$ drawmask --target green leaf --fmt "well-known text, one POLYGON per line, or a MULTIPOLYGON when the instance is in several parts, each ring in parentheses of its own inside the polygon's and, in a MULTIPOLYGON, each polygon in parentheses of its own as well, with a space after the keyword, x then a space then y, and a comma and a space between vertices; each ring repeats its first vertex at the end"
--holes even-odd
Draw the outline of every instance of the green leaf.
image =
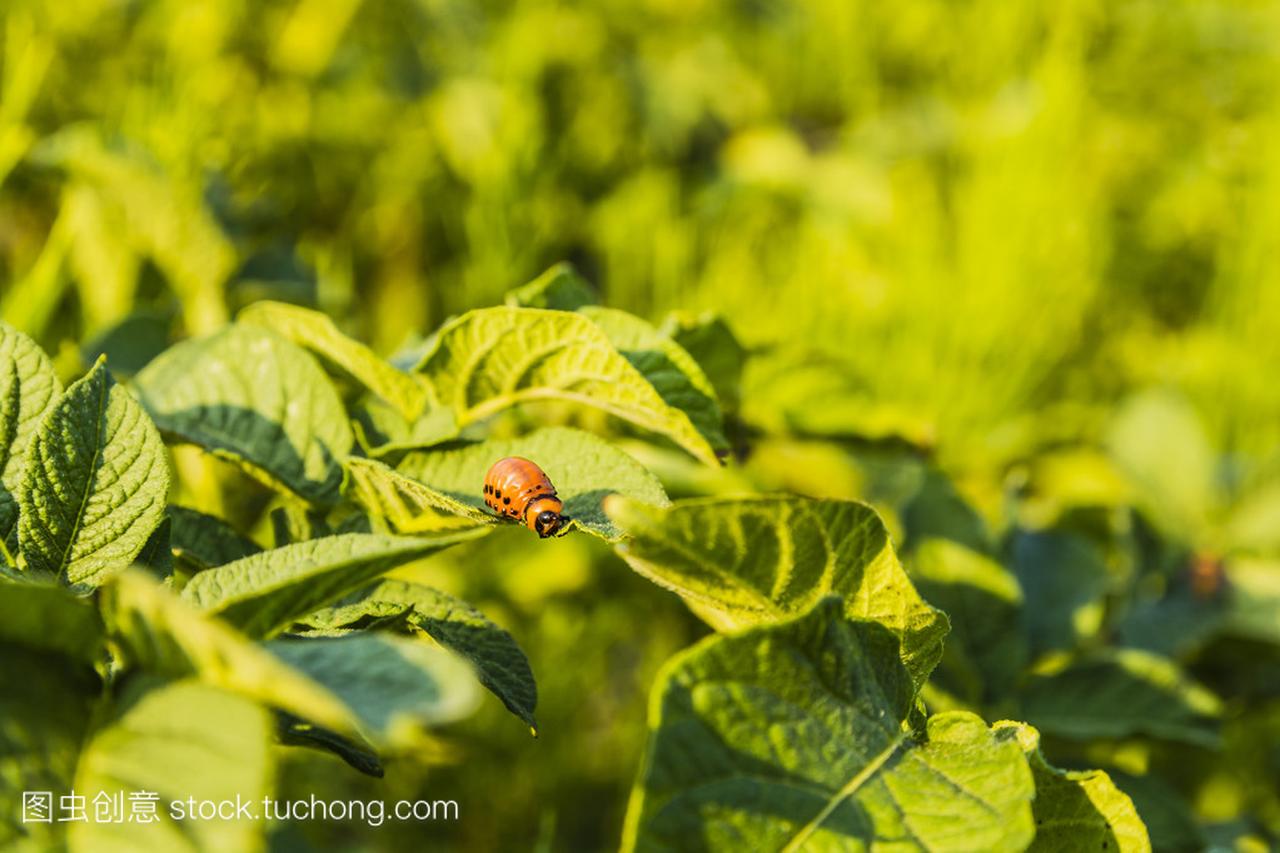
POLYGON ((1022 592, 1014 576, 1000 564, 959 544, 940 539, 931 539, 920 543, 912 554, 909 564, 911 577, 926 600, 946 613, 951 627, 939 669, 932 677, 944 687, 973 705, 980 706, 1007 696, 1027 662, 1028 652, 1022 625, 1022 592))
POLYGON ((274 489, 284 488, 312 503, 324 505, 336 503, 342 478, 341 461, 351 449, 353 439, 347 416, 332 382, 308 353, 278 335, 256 326, 235 324, 205 338, 183 341, 153 361, 135 378, 141 398, 163 433, 177 440, 192 443, 233 462, 274 489))
POLYGON ((1198 543, 1205 532, 1219 497, 1215 474, 1215 455, 1198 414, 1183 397, 1156 389, 1132 398, 1118 413, 1108 435, 1108 445, 1114 458, 1136 488, 1140 506, 1165 534, 1180 542, 1198 543))
POLYGON ((270 744, 272 725, 268 712, 246 699, 194 681, 182 681, 168 685, 135 681, 117 706, 113 718, 96 731, 83 752, 75 778, 75 791, 85 794, 88 820, 72 822, 68 830, 72 850, 184 851, 257 849, 261 845, 266 823, 261 812, 263 799, 271 791, 272 763, 270 744), (256 819, 174 819, 171 808, 186 810, 188 801, 238 801, 254 807, 256 819), (135 809, 132 798, 144 792, 155 794, 155 822, 144 823, 128 819, 135 809), (96 820, 95 797, 119 800, 120 816, 96 820))
POLYGON ((63 587, 41 582, 15 582, 0 580, 0 644, 11 643, 43 651, 53 651, 85 664, 94 664, 103 658, 103 624, 98 612, 86 599, 72 594, 63 587))
POLYGON ((417 367, 430 382, 440 403, 453 409, 459 428, 484 419, 517 404, 538 400, 562 400, 595 407, 640 427, 665 436, 707 464, 719 464, 714 450, 683 410, 671 407, 647 379, 615 349, 604 332, 587 317, 574 313, 525 308, 501 307, 471 311, 443 326, 432 349, 417 367))
POLYGON ((4 323, 0 323, 0 543, 13 552, 17 547, 18 504, 14 497, 22 482, 27 448, 38 425, 62 393, 62 387, 47 356, 29 337, 4 323))
POLYGON ((939 660, 948 626, 946 616, 923 601, 899 563, 881 519, 870 506, 854 502, 782 496, 682 500, 667 509, 614 498, 606 504, 610 518, 631 537, 618 546, 618 552, 638 573, 683 596, 709 624, 721 631, 783 620, 805 612, 831 592, 844 600, 847 616, 881 623, 899 639, 902 658, 918 684, 923 682, 939 660))
POLYGON ((867 850, 871 849, 1020 850, 1032 841, 1032 777, 1018 744, 994 738, 980 718, 962 711, 932 716, 924 732, 912 732, 907 723, 914 696, 911 676, 898 659, 897 639, 879 624, 842 619, 843 603, 830 597, 801 619, 707 640, 671 660, 656 680, 650 711, 651 742, 629 808, 623 848, 645 850, 867 850))
POLYGON ((182 592, 183 597, 202 609, 216 613, 252 637, 267 637, 279 632, 294 621, 363 586, 388 570, 488 532, 484 528, 442 533, 428 537, 406 538, 374 534, 342 534, 298 543, 262 552, 195 575, 182 592))
POLYGON ((571 264, 563 262, 552 267, 532 281, 507 293, 505 299, 506 305, 567 311, 573 311, 585 306, 597 304, 598 300, 593 288, 580 276, 571 264))
POLYGON ((128 570, 116 576, 103 587, 102 611, 122 666, 174 678, 195 677, 212 686, 228 690, 351 737, 360 737, 357 717, 335 694, 288 666, 222 621, 199 611, 143 573, 128 570))
POLYGON ((353 378, 364 387, 390 404, 406 419, 413 420, 421 414, 427 401, 426 392, 418 377, 400 371, 362 344, 343 334, 329 317, 323 313, 279 302, 263 301, 250 306, 238 313, 237 320, 242 323, 262 326, 305 348, 327 365, 353 378))
POLYGON ((82 589, 99 585, 108 572, 131 565, 163 517, 169 484, 168 462, 158 432, 135 400, 114 382, 101 359, 85 377, 73 384, 40 423, 30 445, 19 500, 19 544, 28 569, 82 589))
POLYGON ((265 644, 268 651, 293 668, 304 673, 342 699, 358 716, 363 732, 378 744, 392 746, 412 744, 422 727, 457 721, 473 711, 479 697, 470 668, 451 654, 410 639, 379 633, 358 633, 336 638, 276 639, 265 644))
MULTIPOLYGON (((62 849, 62 836, 67 824, 22 822, 21 813, 22 793, 30 791, 50 792, 55 811, 63 795, 72 793, 76 764, 96 700, 102 695, 102 681, 89 665, 55 653, 0 641, 0 721, 0 837, 0 850, 47 851, 62 849)), ((0 589, 0 594, 9 592, 7 586, 0 589)))
POLYGON ((740 397, 741 380, 747 353, 723 318, 714 314, 690 315, 675 312, 667 318, 660 330, 692 356, 711 382, 722 405, 731 411, 736 411, 740 397))
POLYGON ((397 466, 399 473, 425 484, 431 489, 479 509, 484 507, 483 492, 484 477, 493 463, 507 456, 520 456, 533 460, 547 473, 564 505, 564 514, 573 519, 578 527, 613 542, 622 534, 601 508, 604 499, 611 494, 619 494, 646 504, 661 506, 670 503, 657 478, 629 456, 593 434, 567 428, 553 427, 538 430, 515 439, 494 439, 454 448, 408 453, 397 466))
POLYGON ((383 619, 403 614, 406 624, 426 634, 442 646, 462 656, 473 665, 482 684, 502 701, 507 708, 536 731, 534 712, 537 701, 536 683, 527 658, 512 636, 466 602, 426 586, 387 578, 339 603, 310 615, 303 621, 307 625, 323 629, 350 627, 369 619, 383 619))
POLYGON ((222 519, 187 507, 174 505, 169 507, 171 522, 171 545, 178 556, 202 569, 213 568, 257 553, 262 550, 255 542, 243 536, 222 519))
POLYGON ((1239 558, 1230 561, 1226 567, 1228 586, 1224 629, 1232 635, 1249 638, 1280 645, 1280 561, 1249 558, 1239 558))
POLYGON ((723 416, 712 384, 693 357, 674 341, 647 322, 625 311, 595 306, 587 306, 578 310, 600 326, 618 350, 649 382, 668 405, 685 413, 694 426, 716 452, 727 451, 728 444, 723 431, 723 416))
POLYGON ((1101 617, 1100 600, 1111 583, 1103 556, 1091 542, 1079 536, 1057 531, 1035 532, 1018 531, 1013 537, 1011 566, 1023 591, 1026 604, 1024 612, 1029 641, 1034 656, 1049 650, 1069 650, 1076 646, 1080 637, 1096 630, 1101 617))
POLYGON ((1171 660, 1134 649, 1108 651, 1075 663, 1059 672, 1031 677, 1022 694, 1024 718, 1047 734, 1080 740, 1145 735, 1215 749, 1220 743, 1217 718, 1221 716, 1221 702, 1214 694, 1185 674, 1171 660))
POLYGON ((432 489, 375 460, 352 457, 345 462, 348 473, 347 495, 372 515, 384 519, 396 533, 406 534, 463 529, 496 523, 496 517, 469 504, 432 489))
POLYGON ((1050 766, 1039 750, 1039 731, 1024 723, 1002 721, 992 726, 997 738, 1007 737, 1018 743, 1025 753, 1032 772, 1036 791, 1033 807, 1036 829, 1035 840, 1029 850, 1038 853, 1085 850, 1115 850, 1121 853, 1141 853, 1152 849, 1146 827, 1128 795, 1118 788, 1107 773, 1101 770, 1066 771, 1050 766))

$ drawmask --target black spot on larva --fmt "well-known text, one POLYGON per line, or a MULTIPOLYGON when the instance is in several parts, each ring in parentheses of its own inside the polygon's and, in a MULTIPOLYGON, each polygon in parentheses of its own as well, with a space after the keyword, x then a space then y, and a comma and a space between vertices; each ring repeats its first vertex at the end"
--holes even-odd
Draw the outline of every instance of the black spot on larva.
POLYGON ((510 504, 511 500, 512 499, 508 496, 504 496, 502 500, 504 504, 510 504))

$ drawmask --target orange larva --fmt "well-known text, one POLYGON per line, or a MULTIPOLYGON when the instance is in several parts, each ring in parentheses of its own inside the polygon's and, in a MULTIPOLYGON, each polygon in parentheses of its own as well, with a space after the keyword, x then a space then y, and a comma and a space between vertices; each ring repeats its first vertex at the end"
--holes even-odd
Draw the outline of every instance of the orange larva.
POLYGON ((566 520, 561 514, 563 507, 554 487, 544 471, 530 460, 519 457, 507 457, 493 464, 486 475, 483 488, 486 505, 499 515, 519 520, 543 538, 553 535, 561 528, 566 520))

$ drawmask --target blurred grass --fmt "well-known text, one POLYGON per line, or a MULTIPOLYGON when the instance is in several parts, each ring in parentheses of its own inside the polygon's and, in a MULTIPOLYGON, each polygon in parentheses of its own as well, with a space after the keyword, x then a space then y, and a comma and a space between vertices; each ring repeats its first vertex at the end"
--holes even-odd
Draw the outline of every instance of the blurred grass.
MULTIPOLYGON (((450 315, 488 303, 562 258, 574 261, 610 305, 660 320, 669 309, 721 312, 775 380, 746 402, 787 428, 826 435, 895 434, 930 446, 983 508, 998 505, 1008 465, 1049 449, 1101 440, 1121 401, 1151 385, 1173 389, 1191 402, 1227 502, 1280 478, 1280 243, 1280 5, 1242 0, 1067 0, 1057 3, 921 0, 609 0, 599 3, 432 0, 9 0, 0 7, 0 317, 37 336, 71 374, 95 347, 206 332, 262 296, 316 305, 385 354, 420 338, 450 315)), ((537 832, 574 847, 607 845, 615 836, 621 800, 570 819, 576 796, 622 796, 640 744, 641 695, 587 711, 573 704, 626 656, 628 689, 641 691, 655 665, 693 630, 658 592, 613 577, 623 567, 597 553, 578 560, 580 578, 540 596, 521 586, 529 577, 492 578, 491 604, 538 602, 512 616, 540 677, 547 712, 543 743, 513 743, 489 717, 467 732, 482 756, 449 783, 503 789, 514 760, 526 779, 493 803, 484 846, 521 846, 537 832), (610 733, 596 755, 573 745, 586 716, 610 733), (659 630, 618 595, 664 610, 659 630)), ((756 482, 820 493, 873 494, 879 486, 830 462, 830 447, 769 443, 755 460, 756 482)))

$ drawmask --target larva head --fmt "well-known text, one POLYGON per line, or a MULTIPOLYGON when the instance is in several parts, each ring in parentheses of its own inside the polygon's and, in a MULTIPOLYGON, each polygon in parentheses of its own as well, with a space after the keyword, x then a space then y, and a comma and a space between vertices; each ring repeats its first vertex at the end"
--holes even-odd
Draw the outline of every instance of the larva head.
POLYGON ((542 538, 546 538, 555 534, 562 526, 565 520, 561 513, 563 508, 562 503, 556 496, 552 495, 538 497, 530 501, 525 510, 525 524, 542 538))

